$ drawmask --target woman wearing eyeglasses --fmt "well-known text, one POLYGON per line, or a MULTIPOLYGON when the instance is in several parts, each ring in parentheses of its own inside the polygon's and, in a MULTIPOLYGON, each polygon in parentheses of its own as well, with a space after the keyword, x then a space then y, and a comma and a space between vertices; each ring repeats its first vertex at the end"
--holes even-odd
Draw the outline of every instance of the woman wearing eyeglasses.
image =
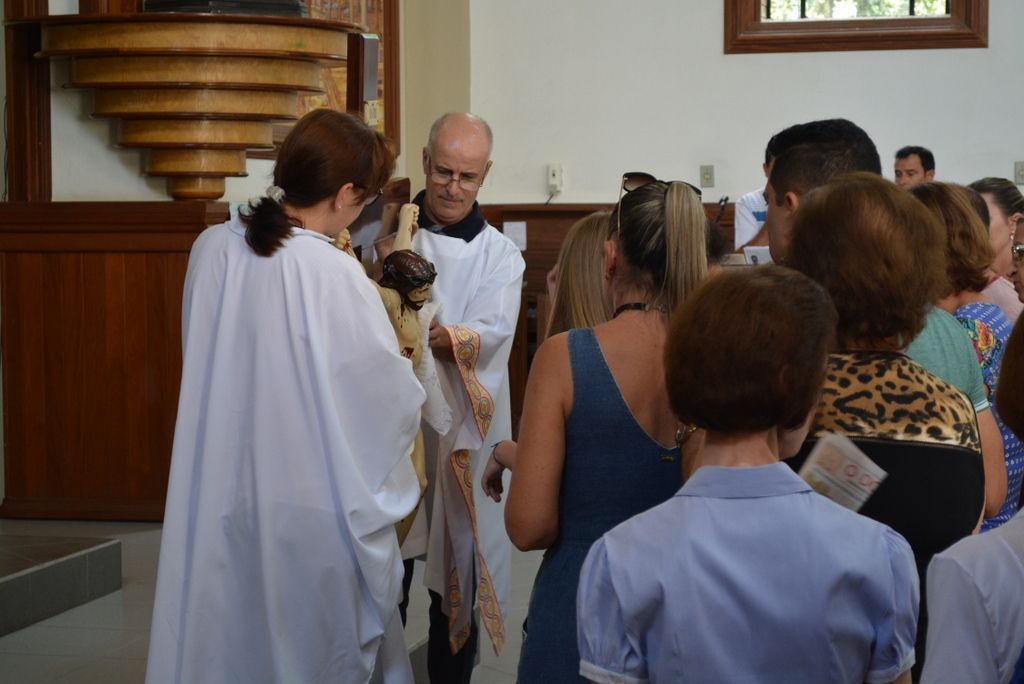
POLYGON ((403 567, 393 525, 411 511, 419 498, 418 479, 407 454, 417 432, 424 393, 408 360, 402 357, 379 295, 358 262, 335 248, 331 239, 349 225, 389 178, 395 162, 383 136, 347 114, 321 108, 303 117, 284 140, 275 166, 273 186, 241 216, 202 232, 191 249, 183 299, 183 366, 146 675, 149 682, 368 682, 373 674, 388 683, 413 681, 398 612, 403 567))
POLYGON ((704 278, 708 267, 705 250, 706 220, 698 191, 684 182, 661 182, 646 174, 626 174, 620 200, 611 215, 604 250, 604 275, 613 310, 612 319, 591 329, 575 329, 548 339, 536 352, 527 386, 520 435, 505 513, 506 528, 513 543, 522 550, 547 549, 532 592, 518 675, 521 682, 580 682, 575 599, 580 569, 590 545, 613 526, 673 496, 682 481, 680 449, 674 443, 678 424, 668 404, 662 357, 669 315, 704 278))
MULTIPOLYGON (((909 189, 946 227, 947 235, 945 264, 950 290, 938 303, 940 307, 952 314, 966 330, 974 346, 990 402, 994 407, 996 388, 1005 347, 1013 325, 1000 307, 985 300, 983 292, 988 284, 988 272, 994 256, 985 228, 971 205, 964 188, 946 183, 925 183, 909 189)), ((981 530, 997 527, 1011 518, 1019 508, 1022 479, 1024 475, 1024 444, 1003 422, 995 409, 993 414, 1002 436, 1004 469, 994 475, 997 482, 1005 482, 1005 495, 995 515, 988 511, 981 530)), ((987 480, 993 477, 987 472, 987 480)))

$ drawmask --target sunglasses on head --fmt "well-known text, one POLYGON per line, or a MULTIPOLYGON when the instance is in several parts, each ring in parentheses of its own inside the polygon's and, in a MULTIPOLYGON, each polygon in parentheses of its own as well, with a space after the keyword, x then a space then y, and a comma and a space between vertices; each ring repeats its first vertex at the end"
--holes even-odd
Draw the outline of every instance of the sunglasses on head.
POLYGON ((623 195, 653 183, 662 183, 666 185, 666 191, 674 183, 681 183, 687 186, 696 193, 698 197, 702 196, 701 189, 685 181, 663 181, 648 173, 644 172, 627 172, 623 174, 617 206, 616 216, 617 222, 614 232, 618 232, 621 225, 621 202, 623 195))

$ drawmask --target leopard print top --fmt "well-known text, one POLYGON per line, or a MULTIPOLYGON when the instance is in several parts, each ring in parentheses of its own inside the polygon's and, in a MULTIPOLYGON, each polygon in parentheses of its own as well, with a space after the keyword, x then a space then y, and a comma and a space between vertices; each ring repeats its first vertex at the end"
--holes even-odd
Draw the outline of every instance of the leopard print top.
POLYGON ((980 452, 980 439, 975 411, 971 402, 961 391, 932 374, 903 354, 891 352, 851 352, 830 354, 821 402, 809 438, 819 437, 826 432, 834 432, 854 437, 956 445, 980 452))

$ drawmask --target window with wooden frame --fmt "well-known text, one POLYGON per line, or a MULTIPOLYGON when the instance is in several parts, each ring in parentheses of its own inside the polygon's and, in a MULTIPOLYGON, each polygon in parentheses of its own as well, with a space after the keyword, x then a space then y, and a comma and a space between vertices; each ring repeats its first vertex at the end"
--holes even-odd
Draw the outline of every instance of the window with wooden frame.
POLYGON ((724 50, 726 54, 751 53, 986 47, 988 38, 988 0, 946 0, 945 12, 938 14, 933 0, 903 0, 899 2, 883 2, 867 0, 725 0, 725 33, 724 50))

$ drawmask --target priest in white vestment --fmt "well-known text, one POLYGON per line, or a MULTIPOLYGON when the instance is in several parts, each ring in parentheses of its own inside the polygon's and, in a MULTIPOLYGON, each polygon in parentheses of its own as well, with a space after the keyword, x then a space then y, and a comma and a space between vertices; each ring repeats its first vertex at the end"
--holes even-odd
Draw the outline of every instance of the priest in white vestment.
MULTIPOLYGON (((397 612, 403 567, 393 525, 411 511, 419 498, 419 484, 408 455, 417 430, 424 393, 407 358, 401 356, 381 299, 358 262, 334 248, 326 234, 296 227, 272 256, 259 256, 247 245, 245 224, 238 219, 207 229, 197 240, 190 256, 183 302, 184 363, 152 626, 147 683, 411 682, 412 674, 397 612)), ((343 200, 360 186, 346 185, 337 197, 343 200)))
POLYGON ((479 481, 493 444, 511 437, 508 359, 518 319, 525 263, 516 245, 484 220, 475 199, 490 167, 491 131, 483 120, 471 114, 447 114, 434 124, 423 158, 428 187, 413 201, 422 207, 413 249, 435 264, 437 274, 432 295, 442 306, 428 337, 453 415, 453 427, 442 436, 425 429, 428 464, 428 498, 402 549, 404 558, 426 555, 425 583, 432 594, 431 625, 428 664, 432 682, 469 682, 475 654, 474 606, 496 653, 501 651, 505 639, 511 546, 504 527, 504 503, 496 503, 484 494, 479 481))

